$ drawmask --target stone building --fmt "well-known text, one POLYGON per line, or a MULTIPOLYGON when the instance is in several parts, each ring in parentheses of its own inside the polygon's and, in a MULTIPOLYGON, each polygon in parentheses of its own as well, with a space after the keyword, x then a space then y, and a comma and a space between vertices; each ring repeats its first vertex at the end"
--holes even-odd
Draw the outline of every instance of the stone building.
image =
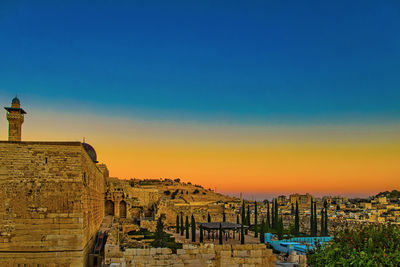
POLYGON ((78 142, 61 142, 21 141, 21 127, 26 113, 20 106, 19 98, 13 98, 11 107, 6 107, 9 124, 9 141, 0 141, 0 266, 52 266, 56 263, 60 266, 84 266, 87 260, 88 251, 92 248, 96 233, 99 228, 104 216, 104 203, 105 181, 108 175, 108 171, 104 165, 98 165, 96 152, 89 144, 78 142))
POLYGON ((312 196, 308 193, 304 195, 297 194, 293 194, 289 196, 290 203, 295 204, 296 204, 296 200, 297 201, 299 205, 311 205, 312 196))

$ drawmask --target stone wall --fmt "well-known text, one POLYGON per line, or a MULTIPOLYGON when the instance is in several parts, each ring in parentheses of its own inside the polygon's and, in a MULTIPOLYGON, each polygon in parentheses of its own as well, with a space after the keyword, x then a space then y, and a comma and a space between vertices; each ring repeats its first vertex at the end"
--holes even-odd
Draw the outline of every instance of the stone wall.
POLYGON ((130 266, 134 267, 157 266, 169 266, 184 267, 189 266, 230 267, 263 266, 267 267, 275 265, 276 259, 271 250, 266 248, 265 244, 226 245, 203 244, 199 246, 186 244, 183 245, 183 249, 178 249, 176 254, 173 254, 171 250, 167 248, 130 249, 124 251, 120 251, 117 245, 107 243, 105 250, 105 263, 115 266, 130 266))
POLYGON ((42 264, 49 265, 56 262, 65 266, 83 266, 86 260, 86 254, 93 243, 95 234, 99 227, 104 215, 104 177, 85 151, 80 142, 10 142, 0 141, 0 266, 12 266, 18 264, 42 264))

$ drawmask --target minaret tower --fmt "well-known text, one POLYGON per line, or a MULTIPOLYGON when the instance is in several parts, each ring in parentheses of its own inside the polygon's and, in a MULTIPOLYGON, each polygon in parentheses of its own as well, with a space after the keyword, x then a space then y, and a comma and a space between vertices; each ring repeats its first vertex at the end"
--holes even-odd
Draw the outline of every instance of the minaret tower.
POLYGON ((11 107, 4 107, 7 111, 7 119, 9 122, 9 141, 21 141, 22 125, 24 121, 24 114, 27 114, 26 113, 20 106, 20 100, 16 97, 12 100, 11 107))

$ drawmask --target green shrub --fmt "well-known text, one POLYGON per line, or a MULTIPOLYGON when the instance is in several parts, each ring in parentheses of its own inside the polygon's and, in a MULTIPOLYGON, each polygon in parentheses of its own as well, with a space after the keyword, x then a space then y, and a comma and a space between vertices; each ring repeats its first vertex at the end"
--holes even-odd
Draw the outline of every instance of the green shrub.
POLYGON ((324 247, 319 246, 308 254, 308 264, 312 266, 400 266, 400 227, 395 225, 365 225, 351 228, 347 227, 334 235, 334 239, 324 247))

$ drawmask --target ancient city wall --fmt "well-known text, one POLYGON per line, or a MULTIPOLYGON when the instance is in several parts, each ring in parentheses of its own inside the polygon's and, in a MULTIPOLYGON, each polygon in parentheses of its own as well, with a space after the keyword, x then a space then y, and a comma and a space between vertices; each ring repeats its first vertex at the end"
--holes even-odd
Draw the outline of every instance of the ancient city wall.
POLYGON ((167 248, 130 249, 120 251, 118 245, 107 244, 105 251, 105 264, 115 264, 112 266, 130 266, 134 267, 155 266, 171 266, 180 267, 193 266, 224 267, 255 266, 260 266, 269 267, 275 265, 276 259, 271 250, 266 248, 265 244, 226 245, 203 244, 199 246, 186 244, 182 249, 178 249, 176 254, 173 254, 171 250, 167 248))
POLYGON ((82 146, 80 142, 10 142, 0 141, 0 266, 11 266, 19 264, 48 264, 56 262, 65 266, 83 266, 86 253, 94 239, 94 235, 101 223, 104 213, 104 177, 91 160, 82 146))

